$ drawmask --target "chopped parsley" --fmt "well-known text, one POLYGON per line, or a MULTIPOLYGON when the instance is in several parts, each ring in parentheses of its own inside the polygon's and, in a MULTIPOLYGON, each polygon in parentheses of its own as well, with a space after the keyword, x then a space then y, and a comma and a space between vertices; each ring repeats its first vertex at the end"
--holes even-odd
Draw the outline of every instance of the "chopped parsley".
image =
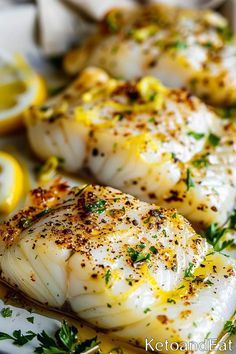
POLYGON ((2 311, 0 312, 2 317, 7 318, 7 317, 11 317, 12 315, 12 310, 8 307, 6 307, 0 310, 2 311))
POLYGON ((203 281, 205 285, 206 284, 210 286, 214 285, 214 283, 208 279, 203 281))
POLYGON ((8 339, 12 340, 14 345, 19 346, 23 346, 37 336, 36 335, 36 334, 31 331, 27 331, 26 334, 23 335, 21 331, 22 330, 14 330, 12 335, 2 332, 0 332, 0 340, 4 340, 8 339))
POLYGON ((212 48, 214 48, 214 46, 212 42, 206 42, 202 44, 203 47, 211 49, 212 48))
POLYGON ((236 230, 236 210, 235 208, 232 214, 229 218, 229 228, 233 230, 236 230))
POLYGON ((170 298, 168 298, 167 301, 167 303, 171 303, 176 304, 176 301, 174 299, 170 298))
MULTIPOLYGON (((167 238, 167 233, 165 229, 163 229, 162 232, 165 238, 166 236, 167 238)), ((173 217, 173 216, 172 215, 172 217, 173 217)))
POLYGON ((31 226, 32 224, 32 220, 30 218, 22 217, 19 222, 19 227, 23 229, 25 229, 31 226))
POLYGON ((34 317, 32 316, 33 317, 28 317, 26 318, 28 322, 32 323, 33 325, 34 321, 34 317))
POLYGON ((185 285, 182 285, 178 288, 176 289, 179 290, 185 288, 185 285))
POLYGON ((225 26, 223 27, 219 27, 217 28, 217 32, 221 35, 226 42, 230 42, 233 38, 233 31, 228 27, 230 26, 225 26))
POLYGON ((154 254, 157 254, 158 252, 159 251, 155 248, 157 247, 152 246, 148 249, 154 254))
POLYGON ((37 219, 43 216, 44 216, 53 210, 53 208, 48 208, 48 207, 46 208, 32 217, 31 218, 23 217, 20 220, 18 225, 20 228, 25 229, 31 227, 33 222, 37 219))
POLYGON ((152 116, 149 120, 150 123, 155 123, 155 118, 153 117, 152 116))
POLYGON ((195 185, 191 175, 191 173, 190 169, 187 169, 186 183, 187 187, 187 191, 195 185))
POLYGON ((46 215, 47 214, 53 210, 52 208, 45 208, 44 210, 35 215, 35 218, 39 218, 46 215))
POLYGON ((108 285, 110 281, 111 277, 111 271, 109 268, 105 274, 105 281, 106 285, 108 285))
POLYGON ((196 140, 200 140, 206 135, 204 133, 200 133, 192 131, 191 131, 187 134, 190 136, 191 136, 196 140))
POLYGON ((224 331, 226 331, 228 333, 232 334, 236 334, 236 325, 232 322, 234 321, 226 321, 224 325, 224 331))
POLYGON ((192 165, 193 165, 197 168, 208 167, 209 165, 208 155, 206 155, 208 154, 204 155, 200 158, 192 161, 192 165))
POLYGON ((168 48, 173 48, 179 50, 188 48, 187 42, 186 44, 185 42, 178 40, 177 40, 173 42, 168 44, 168 48))
POLYGON ((119 12, 114 10, 106 16, 105 20, 105 24, 109 33, 116 33, 118 32, 120 28, 120 24, 121 18, 122 16, 120 10, 119 12))
POLYGON ((215 146, 217 146, 218 145, 220 141, 220 137, 219 137, 216 135, 212 133, 210 133, 208 137, 208 141, 210 145, 215 146))
POLYGON ((141 249, 143 249, 147 246, 143 243, 142 243, 137 246, 141 249))
POLYGON ((186 267, 184 274, 184 278, 193 278, 194 276, 192 270, 193 272, 194 265, 193 263, 189 263, 189 265, 187 269, 186 267))
POLYGON ((150 259, 150 254, 145 254, 141 252, 139 252, 132 248, 128 248, 128 253, 131 258, 131 259, 133 263, 137 263, 145 261, 150 259))
POLYGON ((89 212, 100 214, 102 214, 106 209, 105 207, 106 201, 102 199, 101 199, 93 203, 91 203, 85 204, 85 209, 89 212))
POLYGON ((150 308, 146 308, 144 311, 144 314, 146 314, 151 311, 150 308))

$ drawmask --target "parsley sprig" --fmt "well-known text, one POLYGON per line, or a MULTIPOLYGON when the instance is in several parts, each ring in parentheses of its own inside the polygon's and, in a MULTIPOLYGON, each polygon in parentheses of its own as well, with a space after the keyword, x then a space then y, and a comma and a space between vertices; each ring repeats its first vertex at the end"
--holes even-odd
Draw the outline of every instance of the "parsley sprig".
POLYGON ((236 334, 236 327, 235 323, 232 322, 234 321, 226 321, 224 325, 224 331, 231 334, 236 334))
POLYGON ((55 338, 51 337, 44 331, 37 335, 37 338, 40 344, 40 346, 35 349, 35 353, 42 354, 79 354, 87 352, 88 350, 95 349, 93 350, 99 349, 98 344, 97 337, 93 337, 82 342, 78 340, 78 331, 76 327, 68 325, 67 321, 63 321, 62 325, 55 334, 55 338))
POLYGON ((67 321, 64 320, 61 325, 61 326, 56 332, 54 336, 50 336, 43 330, 41 333, 37 334, 31 331, 28 331, 24 334, 22 334, 21 330, 15 330, 12 335, 2 332, 0 332, 0 340, 12 340, 14 345, 19 346, 23 346, 35 338, 37 338, 39 345, 34 351, 34 353, 41 354, 84 354, 88 353, 105 354, 123 354, 122 348, 114 348, 107 353, 102 352, 99 347, 99 343, 96 336, 92 338, 81 341, 78 338, 78 331, 76 327, 69 325, 67 321))
POLYGON ((224 236, 231 230, 236 230, 236 210, 235 208, 232 214, 226 221, 222 226, 220 226, 216 223, 212 223, 207 229, 204 235, 203 235, 212 246, 214 247, 215 251, 221 252, 229 246, 233 244, 234 244, 234 239, 224 240, 223 242, 221 241, 223 237, 224 236))

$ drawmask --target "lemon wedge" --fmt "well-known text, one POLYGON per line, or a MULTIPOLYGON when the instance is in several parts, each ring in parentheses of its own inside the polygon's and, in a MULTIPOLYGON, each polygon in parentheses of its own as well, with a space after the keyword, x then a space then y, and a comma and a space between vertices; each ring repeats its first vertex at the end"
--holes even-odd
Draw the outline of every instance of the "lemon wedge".
POLYGON ((16 159, 7 153, 0 151, 0 212, 6 214, 12 212, 17 205, 23 193, 23 173, 21 167, 16 159))
POLYGON ((24 112, 32 105, 42 103, 46 97, 46 86, 44 81, 26 62, 22 56, 18 55, 13 56, 0 50, 0 133, 8 133, 17 129, 22 125, 24 112))

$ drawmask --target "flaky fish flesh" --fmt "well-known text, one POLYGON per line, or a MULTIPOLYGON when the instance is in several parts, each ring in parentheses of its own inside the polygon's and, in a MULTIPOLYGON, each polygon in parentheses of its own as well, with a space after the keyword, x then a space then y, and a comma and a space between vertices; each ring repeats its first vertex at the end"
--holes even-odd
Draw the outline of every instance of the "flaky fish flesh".
POLYGON ((210 103, 218 105, 230 105, 235 103, 236 99, 236 42, 226 20, 219 14, 209 11, 188 10, 162 5, 153 5, 130 10, 115 9, 109 13, 99 25, 96 33, 77 49, 71 51, 65 58, 65 67, 67 71, 73 74, 90 65, 101 67, 115 77, 127 79, 134 79, 146 75, 152 75, 156 77, 169 87, 186 87, 194 93, 210 103))
POLYGON ((220 118, 198 99, 182 89, 168 89, 152 76, 130 81, 116 80, 108 76, 102 69, 88 68, 77 78, 71 86, 60 95, 50 100, 43 107, 33 107, 28 114, 27 123, 29 140, 34 151, 43 160, 53 156, 61 157, 65 171, 75 172, 84 167, 90 170, 99 182, 112 186, 148 202, 154 202, 162 206, 175 207, 192 222, 205 225, 215 222, 220 224, 224 223, 234 208, 236 193, 236 124, 232 121, 220 118))
MULTIPOLYGON (((180 342, 201 341, 208 337, 217 338, 222 330, 225 322, 231 318, 236 306, 236 288, 235 261, 223 255, 215 253, 205 240, 195 233, 189 223, 173 209, 166 209, 140 201, 113 188, 89 185, 83 188, 75 187, 70 189, 61 181, 47 190, 40 188, 32 191, 29 206, 19 212, 8 221, 0 226, 0 266, 2 279, 29 297, 47 306, 71 312, 91 325, 111 331, 113 335, 141 347, 145 347, 146 338, 153 338, 158 341, 180 342)), ((201 352, 196 349, 195 353, 201 352)))

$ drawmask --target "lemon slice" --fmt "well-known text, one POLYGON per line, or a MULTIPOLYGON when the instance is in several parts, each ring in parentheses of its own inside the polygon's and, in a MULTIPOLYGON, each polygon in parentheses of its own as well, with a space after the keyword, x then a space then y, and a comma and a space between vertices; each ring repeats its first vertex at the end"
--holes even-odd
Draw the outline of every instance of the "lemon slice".
POLYGON ((9 213, 14 210, 20 199, 22 195, 23 191, 23 173, 21 167, 15 158, 7 153, 0 151, 0 212, 5 214, 9 213))
POLYGON ((22 56, 19 55, 13 56, 0 50, 0 133, 8 133, 18 128, 22 125, 24 112, 33 104, 40 104, 46 99, 46 87, 44 81, 25 61, 22 56))

